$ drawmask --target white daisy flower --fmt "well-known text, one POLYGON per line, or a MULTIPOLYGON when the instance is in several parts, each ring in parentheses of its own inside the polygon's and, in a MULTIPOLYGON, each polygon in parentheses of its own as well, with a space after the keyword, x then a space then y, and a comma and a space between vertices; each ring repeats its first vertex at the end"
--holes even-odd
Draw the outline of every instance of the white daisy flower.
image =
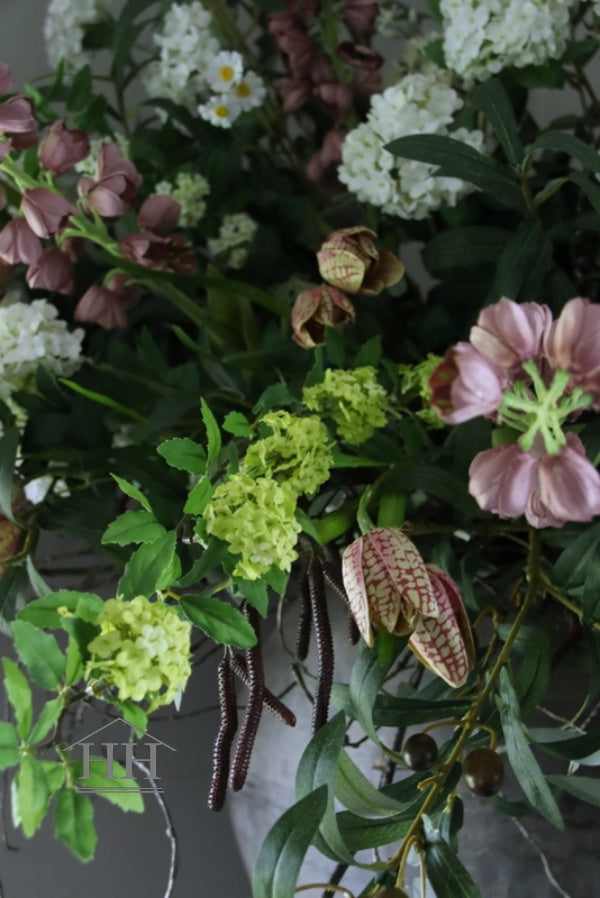
POLYGON ((239 103, 233 94, 225 95, 221 94, 212 97, 205 103, 198 106, 198 112, 201 117, 213 125, 224 128, 230 128, 232 124, 238 116, 241 111, 239 103))
POLYGON ((206 72, 206 78, 211 89, 222 94, 228 92, 238 84, 242 77, 243 73, 243 60, 241 55, 234 51, 221 51, 209 62, 206 72))
POLYGON ((248 111, 261 105, 265 98, 266 94, 266 88, 264 82, 254 71, 249 71, 242 75, 239 81, 234 87, 232 91, 238 100, 242 111, 248 111))

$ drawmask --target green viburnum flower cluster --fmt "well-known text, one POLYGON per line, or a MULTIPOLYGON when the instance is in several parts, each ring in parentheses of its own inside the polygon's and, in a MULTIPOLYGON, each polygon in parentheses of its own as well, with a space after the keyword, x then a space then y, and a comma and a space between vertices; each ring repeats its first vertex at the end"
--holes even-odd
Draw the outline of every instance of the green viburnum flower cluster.
POLYGON ((445 424, 436 411, 430 404, 432 393, 429 383, 431 375, 443 360, 441 356, 429 353, 424 361, 414 365, 400 365, 398 370, 401 378, 400 389, 403 394, 417 394, 423 402, 423 408, 416 412, 416 416, 425 422, 428 427, 435 428, 443 428, 445 424))
POLYGON ((353 370, 335 369, 326 369, 324 382, 303 389, 303 403, 311 410, 333 419, 340 437, 350 445, 357 445, 369 439, 377 428, 384 426, 387 420, 388 398, 386 391, 377 381, 375 368, 371 366, 363 366, 353 370))
POLYGON ((190 659, 190 624, 179 617, 175 609, 161 601, 152 602, 141 594, 129 601, 117 598, 107 600, 97 620, 102 632, 87 645, 92 658, 87 662, 85 677, 92 685, 99 680, 105 688, 115 687, 120 699, 146 700, 150 702, 149 712, 172 701, 185 686, 191 672, 190 659))

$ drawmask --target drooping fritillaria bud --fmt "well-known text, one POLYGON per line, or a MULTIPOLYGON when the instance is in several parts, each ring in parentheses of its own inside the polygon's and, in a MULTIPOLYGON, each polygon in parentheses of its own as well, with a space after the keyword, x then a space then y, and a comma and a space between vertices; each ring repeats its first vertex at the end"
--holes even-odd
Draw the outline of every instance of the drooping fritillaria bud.
POLYGON ((390 252, 377 250, 372 238, 376 236, 374 232, 362 225, 334 231, 324 242, 316 255, 321 275, 326 282, 342 290, 352 293, 378 294, 384 289, 398 282, 404 274, 404 265, 390 252))
POLYGON ((294 341, 304 348, 312 348, 323 343, 325 339, 325 328, 329 326, 338 328, 355 321, 355 310, 353 304, 345 294, 333 287, 323 285, 301 292, 298 296, 292 309, 291 318, 294 341))

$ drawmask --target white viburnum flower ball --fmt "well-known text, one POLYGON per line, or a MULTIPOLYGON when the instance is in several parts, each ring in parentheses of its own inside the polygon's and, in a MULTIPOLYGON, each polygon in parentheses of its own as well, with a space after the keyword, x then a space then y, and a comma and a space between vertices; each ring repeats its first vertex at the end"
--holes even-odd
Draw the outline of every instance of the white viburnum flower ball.
POLYGON ((50 0, 48 6, 44 23, 44 34, 47 55, 50 65, 55 69, 63 60, 66 72, 73 73, 91 61, 89 55, 83 49, 84 26, 95 24, 111 14, 111 4, 106 0, 50 0))
POLYGON ((207 206, 205 198, 210 194, 210 185, 206 178, 198 173, 180 172, 177 176, 174 184, 168 181, 161 181, 155 185, 155 193, 170 196, 180 205, 181 209, 179 223, 181 227, 194 227, 203 219, 207 206))

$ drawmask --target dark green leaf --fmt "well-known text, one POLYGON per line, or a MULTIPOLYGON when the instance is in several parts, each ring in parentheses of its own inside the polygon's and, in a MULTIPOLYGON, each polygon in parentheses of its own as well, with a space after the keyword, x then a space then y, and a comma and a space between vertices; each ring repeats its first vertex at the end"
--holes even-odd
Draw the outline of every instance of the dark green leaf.
POLYGON ((24 675, 16 664, 11 659, 4 657, 2 661, 5 675, 4 684, 8 699, 14 711, 17 724, 17 730, 21 739, 25 740, 29 733, 33 716, 31 687, 24 675))
POLYGON ((521 708, 521 712, 524 717, 536 707, 544 695, 548 686, 551 670, 551 662, 550 639, 548 631, 539 628, 536 632, 532 641, 528 644, 524 659, 514 683, 515 692, 521 708))
POLYGON ((168 463, 171 467, 198 475, 205 475, 207 459, 204 447, 188 438, 173 438, 163 442, 157 447, 157 451, 168 463))
POLYGON ((139 502, 146 511, 152 513, 152 509, 148 501, 140 490, 132 484, 115 474, 110 474, 117 483, 123 493, 139 502))
POLYGON ((19 763, 18 737, 16 729, 13 724, 5 722, 0 722, 0 770, 4 770, 19 763))
POLYGON ((15 427, 7 427, 0 439, 0 512, 10 520, 14 521, 12 506, 13 488, 16 456, 19 444, 19 430, 15 427))
POLYGON ((599 215, 600 213, 600 187, 597 182, 593 181, 583 173, 575 172, 570 175, 569 180, 578 185, 587 197, 589 201, 599 215))
POLYGON ((28 742, 33 745, 45 738, 58 719, 63 707, 63 700, 60 695, 45 704, 38 718, 32 728, 28 738, 28 742))
POLYGON ((203 477, 191 490, 184 506, 184 511, 186 514, 201 515, 204 511, 212 495, 212 489, 210 481, 207 477, 203 477))
POLYGON ((470 98, 473 103, 488 119, 505 152, 507 157, 513 164, 518 165, 522 162, 524 153, 522 144, 520 139, 518 126, 509 97, 501 82, 498 78, 490 78, 471 91, 470 98))
POLYGON ((150 596, 158 590, 164 589, 178 579, 181 572, 178 568, 178 559, 176 553, 176 535, 175 531, 169 531, 151 543, 144 544, 134 552, 127 564, 117 587, 117 594, 126 599, 131 599, 139 595, 150 596))
POLYGON ((23 606, 29 594, 29 580, 26 566, 22 564, 13 564, 6 567, 0 579, 0 630, 6 634, 11 633, 8 625, 23 606))
POLYGON ((423 251, 423 259, 428 270, 432 273, 466 267, 496 263, 511 236, 511 232, 499 227, 478 225, 459 227, 443 231, 431 238, 423 251))
POLYGON ((112 766, 113 778, 106 778, 106 759, 101 757, 91 757, 89 764, 90 777, 83 779, 81 775, 83 771, 83 763, 80 759, 71 763, 73 777, 79 790, 89 790, 127 812, 141 813, 144 809, 144 804, 139 785, 136 780, 124 777, 125 769, 119 762, 113 760, 112 766), (117 787, 119 791, 114 791, 117 787))
POLYGON ((183 588, 186 588, 205 578, 208 573, 219 565, 221 561, 227 554, 226 544, 219 540, 211 539, 200 557, 194 561, 191 570, 177 581, 176 585, 183 588))
POLYGON ((236 411, 232 411, 225 416, 222 427, 225 431, 239 437, 252 437, 254 432, 247 418, 243 413, 236 411))
POLYGON ((257 858, 252 881, 253 898, 294 898, 295 887, 302 862, 308 848, 312 841, 327 807, 328 791, 326 786, 321 786, 294 805, 283 814, 268 833, 257 858))
POLYGON ((542 133, 534 142, 534 147, 552 149, 569 155, 581 163, 585 168, 595 172, 600 172, 600 154, 593 146, 568 133, 561 131, 550 130, 542 133))
POLYGON ((546 780, 553 786, 567 792, 579 799, 592 805, 600 806, 600 779, 591 777, 572 776, 564 775, 549 775, 546 780))
POLYGON ((236 578, 234 581, 235 589, 256 609, 263 618, 267 617, 269 601, 267 586, 266 582, 262 579, 252 581, 236 578))
POLYGON ((583 761, 600 750, 600 727, 584 735, 565 738, 564 730, 531 728, 528 732, 531 739, 542 749, 547 753, 560 758, 571 760, 583 761))
POLYGON ((526 281, 530 281, 534 275, 543 275, 551 263, 551 245, 545 236, 538 220, 528 219, 518 226, 499 257, 493 284, 485 302, 490 303, 498 301, 501 297, 506 296, 512 299, 517 299, 526 281))
POLYGON ((41 686, 50 690, 57 690, 65 670, 65 657, 59 648, 54 637, 25 620, 15 620, 12 624, 12 628, 16 650, 21 660, 27 667, 33 680, 41 686))
POLYGON ((207 468, 209 471, 213 469, 220 453, 222 444, 220 430, 216 420, 212 412, 203 398, 201 400, 201 413, 206 430, 207 440, 207 468))
POLYGON ((35 565, 31 556, 27 555, 25 563, 29 582, 37 597, 46 596, 51 590, 40 574, 35 565))
POLYGON ((403 838, 408 832, 414 820, 413 812, 406 812, 381 819, 375 819, 356 815, 348 811, 342 811, 337 814, 337 823, 344 842, 352 853, 365 849, 373 848, 388 845, 403 838))
POLYGON ((590 564, 597 563, 596 556, 600 542, 600 521, 585 528, 579 535, 572 539, 566 549, 565 548, 551 570, 551 578, 553 582, 561 586, 580 585, 584 582, 586 572, 589 568, 590 564))
POLYGON ((125 512, 109 525, 102 537, 102 544, 115 544, 123 546, 133 543, 146 543, 154 541, 166 532, 164 527, 156 521, 154 515, 143 509, 135 511, 131 510, 125 512))
POLYGON ((253 412, 258 415, 270 410, 275 406, 288 406, 297 401, 290 391, 286 384, 276 383, 266 388, 253 408, 253 412))
POLYGON ((67 96, 67 108, 73 111, 77 111, 89 105, 92 94, 92 74, 90 65, 85 65, 78 71, 73 80, 71 87, 67 96))
POLYGON ((45 774, 41 763, 28 755, 24 755, 21 759, 21 764, 16 779, 16 788, 13 794, 13 801, 16 796, 17 808, 13 807, 13 816, 19 821, 25 835, 30 838, 42 823, 47 810, 50 798, 50 792, 45 774))
POLYGON ((80 860, 85 862, 91 860, 94 854, 97 838, 93 817, 93 807, 90 798, 86 795, 79 794, 74 788, 62 788, 57 795, 54 819, 54 826, 56 835, 80 860))
POLYGON ((373 719, 376 726, 393 726, 397 727, 428 723, 434 721, 461 717, 469 707, 469 702, 454 700, 427 701, 416 698, 395 697, 385 694, 381 694, 376 697, 373 713, 373 719))
POLYGON ((90 613, 83 618, 93 620, 102 609, 104 603, 101 597, 95 594, 81 592, 74 590, 63 589, 32 601, 19 612, 18 619, 27 621, 39 628, 59 628, 64 626, 65 618, 57 609, 65 609, 72 614, 84 608, 88 609, 90 613))
POLYGON ((233 645, 238 648, 250 648, 256 644, 256 635, 253 629, 242 613, 227 603, 215 597, 198 595, 187 595, 181 597, 180 604, 187 618, 217 643, 228 645, 233 645))
MULTIPOLYGON (((335 796, 347 810, 357 815, 370 816, 382 816, 397 813, 400 809, 402 803, 384 794, 369 781, 343 749, 339 754, 334 783, 335 796)), ((418 794, 416 788, 414 793, 418 794)))
POLYGON ((438 841, 426 847, 426 866, 427 874, 437 898, 482 898, 481 892, 469 873, 453 851, 444 841, 438 841))

